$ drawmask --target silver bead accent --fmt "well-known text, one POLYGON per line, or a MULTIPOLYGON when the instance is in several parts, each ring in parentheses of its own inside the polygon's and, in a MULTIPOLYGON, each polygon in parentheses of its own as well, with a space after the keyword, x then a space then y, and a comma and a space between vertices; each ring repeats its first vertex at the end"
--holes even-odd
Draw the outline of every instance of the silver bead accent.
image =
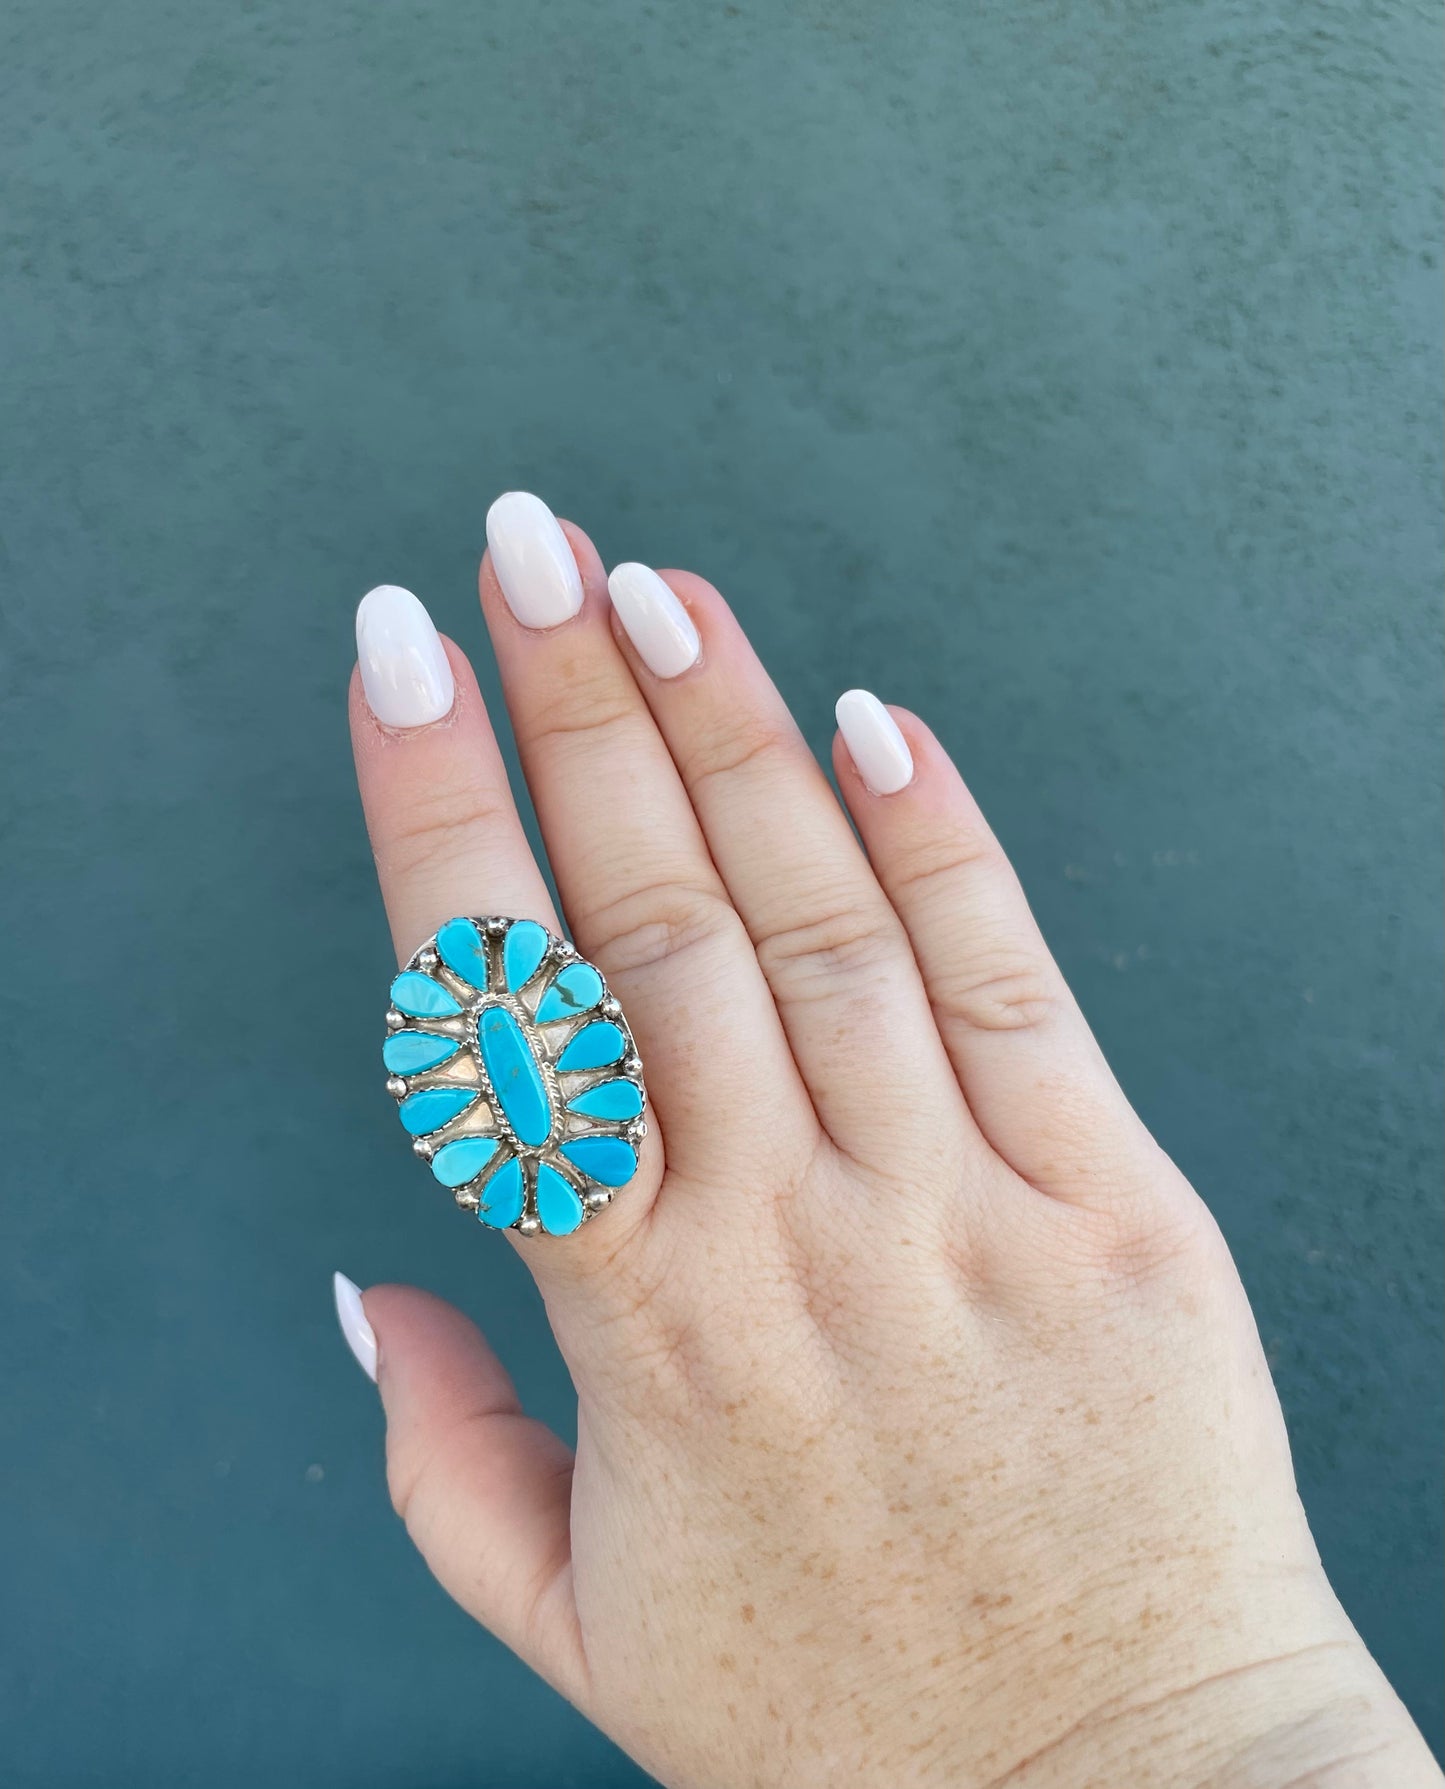
POLYGON ((436 1151, 436 1147, 429 1138, 422 1137, 415 1139, 412 1146, 415 1154, 424 1161, 430 1162, 436 1151))
POLYGON ((553 954, 559 960, 565 960, 575 957, 577 953, 574 945, 565 940, 560 940, 553 946, 553 954))
POLYGON ((620 1015, 621 1009, 620 1004, 612 995, 607 995, 600 1003, 600 1010, 604 1016, 610 1019, 614 1019, 620 1015))
POLYGON ((611 1192, 599 1187, 590 1191, 584 1196, 583 1203, 588 1210, 595 1211, 602 1209, 611 1202, 611 1192))
POLYGON ((431 970, 438 966, 439 958, 438 953, 432 949, 424 949, 417 957, 418 968, 422 970, 431 970))
POLYGON ((457 1189, 455 1196, 456 1205, 463 1210, 475 1213, 480 1210, 480 1199, 478 1193, 473 1190, 457 1189))
POLYGON ((403 1027, 406 1023, 406 1017, 394 1008, 387 1011, 385 1022, 388 1030, 395 1031, 403 1027))
POLYGON ((516 1226, 519 1232, 530 1237, 537 1234, 541 1231, 540 1219, 534 1214, 528 1213, 521 1218, 516 1226))
POLYGON ((493 916, 487 919, 485 927, 488 934, 495 938, 501 937, 508 928, 508 923, 505 918, 493 916))
POLYGON ((407 1093, 407 1082, 400 1076, 391 1076, 386 1083, 386 1092, 396 1099, 400 1099, 407 1093))

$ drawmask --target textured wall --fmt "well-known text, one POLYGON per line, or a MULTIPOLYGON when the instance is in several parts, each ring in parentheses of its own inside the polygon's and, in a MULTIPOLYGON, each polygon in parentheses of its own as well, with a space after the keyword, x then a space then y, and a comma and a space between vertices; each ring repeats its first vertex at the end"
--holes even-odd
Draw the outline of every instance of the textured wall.
POLYGON ((410 584, 490 671, 472 582, 490 496, 524 485, 591 529, 605 557, 694 565, 728 590, 820 749, 837 689, 860 679, 936 724, 1013 850, 1047 929, 1134 1098, 1218 1212, 1257 1304, 1320 1544, 1349 1608, 1437 1743, 1440 1736, 1438 682, 1438 19, 1424 1, 1012 0, 716 4, 11 0, 0 23, 5 465, 0 492, 9 1187, 0 1216, 2 1755, 7 1785, 599 1786, 637 1774, 432 1589, 386 1507, 376 1406, 334 1332, 327 1274, 416 1278, 482 1315, 535 1405, 565 1423, 567 1386, 524 1271, 422 1188, 399 1145, 375 1059, 388 952, 350 775, 342 709, 354 601, 379 580, 410 584))

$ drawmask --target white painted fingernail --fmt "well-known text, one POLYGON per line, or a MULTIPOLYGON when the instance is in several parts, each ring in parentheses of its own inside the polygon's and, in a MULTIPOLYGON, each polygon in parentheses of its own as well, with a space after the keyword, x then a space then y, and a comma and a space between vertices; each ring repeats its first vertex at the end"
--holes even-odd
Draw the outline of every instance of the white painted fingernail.
POLYGON ((879 700, 867 690, 855 689, 841 694, 836 704, 836 720, 857 772, 870 791, 878 795, 888 795, 904 789, 912 779, 914 771, 912 755, 902 733, 891 715, 879 700))
POLYGON ((616 566, 608 577, 609 596, 628 636, 650 671, 664 680, 679 675, 698 661, 701 638, 684 605, 659 575, 645 564, 629 562, 616 566))
POLYGON ((538 497, 526 492, 507 492, 497 498, 487 513, 486 532, 492 563, 509 608, 521 625, 536 629, 549 629, 573 617, 583 605, 582 581, 571 546, 552 512, 538 497))
POLYGON ((439 636, 423 604, 410 592, 397 586, 380 586, 367 593, 358 607, 356 618, 357 647, 364 693, 371 712, 384 725, 402 729, 421 726, 442 718, 452 708, 455 692, 451 668, 439 636))
POLYGON ((339 1271, 333 1275, 334 1296, 337 1316, 343 1336, 357 1362, 372 1381, 376 1383, 378 1350, 375 1335, 364 1313, 360 1288, 339 1271))

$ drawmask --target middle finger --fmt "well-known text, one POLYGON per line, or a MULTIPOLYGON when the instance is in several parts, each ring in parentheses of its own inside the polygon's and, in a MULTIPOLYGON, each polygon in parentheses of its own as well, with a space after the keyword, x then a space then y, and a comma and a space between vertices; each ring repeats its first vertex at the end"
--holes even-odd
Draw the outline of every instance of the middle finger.
POLYGON ((605 578, 595 550, 582 530, 559 524, 539 498, 513 491, 498 499, 487 516, 489 551, 479 574, 481 600, 498 661, 517 745, 567 919, 580 948, 602 968, 627 1012, 642 1051, 649 1089, 666 1138, 669 1168, 693 1180, 739 1173, 739 1138, 765 1139, 770 1160, 789 1142, 802 1160, 816 1142, 816 1125, 756 956, 715 866, 673 763, 612 634, 605 578), (720 1155, 716 1142, 723 1113, 747 1114, 720 1155))

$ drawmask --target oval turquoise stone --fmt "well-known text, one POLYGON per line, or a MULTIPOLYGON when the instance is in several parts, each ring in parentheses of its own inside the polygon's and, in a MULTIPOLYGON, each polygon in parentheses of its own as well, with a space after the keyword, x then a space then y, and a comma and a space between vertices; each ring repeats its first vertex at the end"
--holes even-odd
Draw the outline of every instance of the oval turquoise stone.
POLYGON ((577 960, 563 968, 545 992, 536 1012, 537 1023, 548 1023, 562 1018, 580 1015, 596 1005, 602 994, 603 986, 599 973, 589 964, 577 960))
POLYGON ((458 917, 449 921, 436 933, 436 948, 443 961, 454 973, 474 987, 485 990, 488 985, 488 968, 485 942, 477 926, 470 920, 458 917))
POLYGON ((621 1138, 594 1136, 578 1138, 562 1146, 560 1153, 574 1164, 586 1177, 609 1187, 620 1187, 634 1176, 637 1165, 636 1152, 621 1138))
POLYGON ((457 1088, 434 1088, 411 1094, 399 1104, 398 1113, 402 1125, 412 1136, 422 1136, 439 1129, 469 1108, 479 1095, 474 1091, 457 1088))
POLYGON ((549 942, 545 929, 535 922, 523 920, 513 923, 507 931, 503 948, 503 971, 508 990, 514 993, 529 981, 540 965, 547 951, 549 942))
POLYGON ((546 1142, 552 1130, 552 1114, 546 1084, 531 1048, 514 1015, 503 1006, 486 1007, 478 1019, 478 1041, 481 1058, 503 1114, 518 1139, 527 1147, 537 1147, 546 1142))
POLYGON ((599 1021, 585 1026, 575 1034, 565 1047, 557 1061, 557 1070, 567 1072, 588 1070, 610 1065, 620 1059, 625 1050, 625 1038, 619 1027, 608 1021, 599 1021))
POLYGON ((522 1213, 525 1194, 521 1162, 514 1157, 500 1167, 481 1191, 480 1221, 490 1227, 505 1228, 515 1223, 522 1213))
POLYGON ((536 1194, 537 1214, 545 1231, 553 1235, 565 1235, 575 1231, 583 1221, 583 1206, 577 1193, 556 1170, 544 1163, 538 1165, 536 1194))
POLYGON ((498 1141, 492 1138, 466 1137, 451 1141, 438 1150, 431 1162, 432 1173, 441 1184, 454 1189, 465 1185, 482 1172, 498 1149, 498 1141))
POLYGON ((383 1061, 390 1073, 400 1075, 417 1074, 446 1062, 455 1054, 460 1046, 457 1039, 403 1030, 388 1037, 383 1045, 383 1061))
POLYGON ((441 984, 424 974, 413 970, 398 975, 393 981, 390 992, 392 1005, 402 1012, 415 1017, 449 1017, 458 1015, 462 1010, 461 1006, 441 984))
POLYGON ((632 1080, 620 1078, 605 1082, 567 1102, 568 1110, 591 1117, 620 1121, 632 1118, 640 1114, 643 1108, 643 1099, 639 1087, 632 1080))

